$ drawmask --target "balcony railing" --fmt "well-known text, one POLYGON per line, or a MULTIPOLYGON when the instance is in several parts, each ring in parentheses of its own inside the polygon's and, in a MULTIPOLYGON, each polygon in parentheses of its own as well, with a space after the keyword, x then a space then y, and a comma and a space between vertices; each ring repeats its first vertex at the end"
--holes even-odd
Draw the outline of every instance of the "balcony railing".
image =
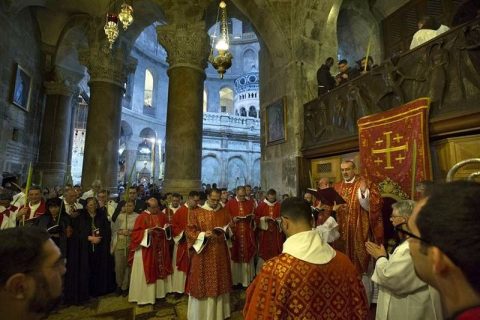
POLYGON ((334 153, 356 148, 357 120, 363 116, 384 111, 421 97, 431 97, 430 116, 430 133, 436 135, 465 130, 480 126, 480 18, 453 29, 439 37, 433 39, 421 46, 395 57, 388 59, 371 71, 336 88, 324 95, 304 105, 304 135, 303 146, 304 154, 317 155, 321 149, 334 153))

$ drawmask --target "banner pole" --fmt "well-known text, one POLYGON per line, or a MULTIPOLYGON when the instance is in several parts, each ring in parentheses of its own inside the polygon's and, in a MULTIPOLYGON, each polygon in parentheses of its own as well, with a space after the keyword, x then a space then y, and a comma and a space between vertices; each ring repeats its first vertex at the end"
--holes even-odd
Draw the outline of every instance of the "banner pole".
POLYGON ((415 200, 415 195, 416 175, 416 168, 417 152, 417 148, 416 139, 414 139, 413 142, 413 154, 412 165, 411 172, 412 170, 411 189, 411 200, 415 200))

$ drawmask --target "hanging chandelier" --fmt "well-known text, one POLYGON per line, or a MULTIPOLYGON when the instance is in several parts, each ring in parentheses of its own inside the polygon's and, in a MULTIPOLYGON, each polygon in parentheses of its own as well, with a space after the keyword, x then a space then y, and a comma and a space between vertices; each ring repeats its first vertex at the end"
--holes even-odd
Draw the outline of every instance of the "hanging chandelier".
POLYGON ((118 17, 114 14, 107 13, 106 18, 106 23, 104 27, 104 30, 108 40, 110 49, 112 49, 113 45, 119 34, 118 21, 118 17))
POLYGON ((119 21, 121 22, 124 30, 127 30, 134 20, 133 15, 133 0, 131 5, 126 2, 124 2, 121 6, 120 12, 117 15, 115 8, 115 0, 111 0, 109 6, 109 10, 106 15, 106 22, 104 28, 104 30, 108 40, 110 49, 112 49, 114 43, 119 35, 119 21), (113 8, 113 12, 109 11, 113 8), (113 1, 113 6, 111 5, 113 1))
POLYGON ((125 30, 129 29, 128 28, 132 23, 134 19, 133 16, 133 7, 125 2, 121 5, 121 9, 119 14, 118 15, 119 19, 123 26, 124 31, 125 30))
MULTIPOLYGON (((213 56, 214 46, 211 47, 211 52, 209 57, 209 61, 212 65, 217 71, 222 79, 224 74, 231 66, 233 57, 229 51, 229 35, 227 19, 226 3, 222 0, 219 5, 217 17, 217 23, 220 22, 220 26, 219 24, 220 32, 219 38, 215 46, 216 51, 217 49, 217 55, 213 56), (218 17, 220 16, 220 21, 219 21, 218 17)), ((215 38, 215 33, 212 41, 212 45, 215 38)))

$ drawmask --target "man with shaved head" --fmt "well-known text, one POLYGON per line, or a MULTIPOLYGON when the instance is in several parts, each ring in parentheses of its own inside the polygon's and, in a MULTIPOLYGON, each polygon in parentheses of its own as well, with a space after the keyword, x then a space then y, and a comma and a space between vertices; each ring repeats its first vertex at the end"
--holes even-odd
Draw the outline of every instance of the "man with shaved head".
POLYGON ((136 302, 141 305, 144 304, 155 304, 156 298, 164 298, 167 293, 171 292, 171 284, 172 264, 168 241, 171 237, 170 227, 167 221, 166 215, 160 211, 158 200, 152 197, 147 200, 147 210, 143 211, 137 218, 131 236, 131 241, 129 249, 129 262, 132 266, 129 297, 129 302, 136 302))

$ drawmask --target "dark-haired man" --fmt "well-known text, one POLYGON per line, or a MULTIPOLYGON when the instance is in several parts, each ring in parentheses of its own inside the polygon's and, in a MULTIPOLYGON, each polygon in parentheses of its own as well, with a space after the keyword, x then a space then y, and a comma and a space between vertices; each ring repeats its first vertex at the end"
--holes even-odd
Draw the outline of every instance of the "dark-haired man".
POLYGON ((281 253, 283 243, 285 240, 285 236, 279 228, 277 221, 280 217, 280 204, 277 200, 277 192, 273 189, 268 189, 266 198, 258 206, 255 211, 257 227, 258 259, 256 268, 257 274, 261 269, 263 263, 268 260, 281 253))
POLYGON ((132 201, 134 201, 135 207, 134 212, 138 212, 137 213, 141 212, 146 209, 146 205, 144 201, 139 197, 140 187, 130 186, 127 191, 127 198, 120 201, 117 206, 113 214, 112 218, 111 218, 114 223, 120 213, 127 200, 132 201))
POLYGON ((12 202, 12 197, 10 193, 5 190, 1 192, 0 193, 0 230, 11 228, 16 226, 14 211, 17 209, 9 204, 12 202))
POLYGON ((229 234, 228 227, 230 220, 230 216, 226 208, 220 206, 220 191, 216 189, 211 189, 206 203, 200 208, 196 209, 194 213, 190 212, 186 230, 188 245, 190 249, 191 257, 186 289, 189 295, 188 308, 188 320, 195 320, 214 319, 218 320, 230 317, 230 293, 232 285, 232 280, 230 263, 227 242, 227 238, 229 234))
POLYGON ((328 57, 325 62, 325 63, 321 65, 317 72, 318 94, 319 97, 324 94, 331 90, 335 87, 335 80, 332 75, 331 76, 330 70, 334 63, 334 59, 332 57, 328 57))
POLYGON ((16 218, 22 225, 24 222, 29 223, 35 223, 32 219, 37 218, 42 215, 46 212, 46 206, 45 202, 42 197, 42 191, 40 187, 36 186, 33 186, 29 189, 27 197, 28 201, 26 205, 20 207, 17 213, 16 218))
POLYGON ((480 319, 480 273, 478 268, 480 264, 480 184, 473 182, 460 181, 451 183, 435 186, 429 196, 419 201, 414 210, 412 217, 408 222, 410 251, 417 276, 438 290, 441 297, 444 316, 449 319, 461 320, 480 319))
POLYGON ((357 76, 358 76, 358 71, 350 67, 347 60, 343 59, 338 62, 338 68, 340 72, 337 74, 335 79, 338 86, 342 85, 349 81, 357 76))
POLYGON ((2 319, 16 319, 21 320, 42 319, 60 303, 62 289, 62 277, 66 271, 64 261, 59 249, 50 238, 48 232, 37 227, 29 226, 20 228, 12 228, 0 231, 0 314, 2 319))
POLYGON ((254 232, 254 221, 255 217, 254 212, 255 207, 254 202, 246 199, 246 189, 243 185, 236 188, 236 198, 227 202, 226 208, 229 212, 233 222, 232 231, 234 235, 233 243, 231 248, 232 274, 234 286, 240 284, 246 288, 252 280, 255 274, 254 263, 254 258, 256 247, 254 232))
POLYGON ((313 223, 310 206, 305 200, 295 197, 284 200, 281 207, 282 230, 287 235, 282 254, 266 262, 257 276, 248 289, 245 306, 243 312, 245 319, 270 319, 274 317, 280 319, 343 319, 347 320, 366 319, 368 314, 366 294, 359 275, 354 266, 346 256, 330 247, 312 227, 313 223))
POLYGON ((172 291, 178 295, 183 294, 185 289, 186 275, 188 271, 188 267, 189 257, 186 239, 185 230, 187 226, 188 218, 189 213, 198 208, 199 194, 197 191, 191 191, 188 196, 187 202, 184 205, 180 206, 181 195, 175 192, 172 197, 172 204, 169 206, 173 213, 172 220, 172 237, 174 242, 172 264, 173 273, 172 276, 172 291))
POLYGON ((155 304, 156 299, 164 298, 167 293, 171 292, 171 281, 172 267, 170 251, 168 241, 170 234, 165 214, 160 211, 158 200, 153 197, 147 200, 147 210, 140 213, 136 220, 131 235, 131 240, 129 248, 129 258, 128 260, 131 265, 131 275, 129 297, 129 302, 136 302, 141 305, 146 304, 155 304))

